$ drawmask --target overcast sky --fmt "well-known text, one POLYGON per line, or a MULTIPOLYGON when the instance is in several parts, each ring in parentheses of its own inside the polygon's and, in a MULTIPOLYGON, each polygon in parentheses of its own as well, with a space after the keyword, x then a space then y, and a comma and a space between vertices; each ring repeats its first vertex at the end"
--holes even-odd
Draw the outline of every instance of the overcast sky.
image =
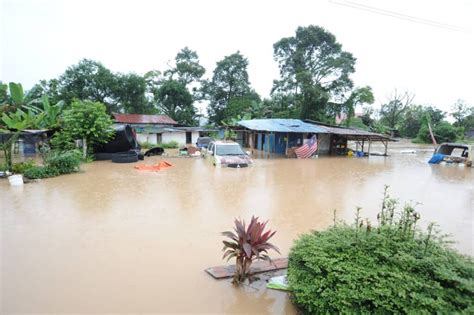
POLYGON ((188 46, 197 52, 209 78, 212 74, 216 62, 238 50, 249 60, 249 74, 252 85, 261 96, 268 96, 274 79, 278 78, 278 68, 273 59, 273 44, 283 37, 293 36, 298 26, 319 25, 334 34, 345 50, 357 57, 356 72, 353 76, 356 86, 370 85, 373 89, 378 107, 396 87, 399 91, 408 90, 416 94, 415 101, 420 104, 431 104, 447 111, 458 98, 474 106, 474 38, 473 31, 474 17, 473 2, 469 0, 395 0, 379 1, 371 0, 249 1, 245 0, 233 1, 174 0, 160 1, 130 0, 126 1, 86 0, 57 1, 51 0, 0 0, 1 31, 0 36, 0 79, 5 82, 20 82, 28 89, 39 80, 56 78, 69 66, 84 58, 96 59, 113 71, 144 73, 153 69, 163 71, 181 48, 188 46))

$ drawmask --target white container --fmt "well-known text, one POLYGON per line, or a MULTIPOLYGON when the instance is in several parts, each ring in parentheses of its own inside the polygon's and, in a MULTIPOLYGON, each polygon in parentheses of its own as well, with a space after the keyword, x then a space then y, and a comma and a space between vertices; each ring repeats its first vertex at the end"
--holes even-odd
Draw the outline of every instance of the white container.
POLYGON ((10 185, 13 186, 22 186, 23 184, 23 176, 21 175, 12 175, 8 177, 10 185))

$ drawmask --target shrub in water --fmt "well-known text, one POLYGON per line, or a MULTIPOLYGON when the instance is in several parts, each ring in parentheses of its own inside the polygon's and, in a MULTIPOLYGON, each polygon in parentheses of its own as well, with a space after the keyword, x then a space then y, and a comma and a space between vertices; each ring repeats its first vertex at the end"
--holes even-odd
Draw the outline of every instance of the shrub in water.
POLYGON ((24 173, 25 177, 32 179, 38 179, 52 177, 64 174, 67 174, 79 171, 79 167, 81 162, 81 152, 74 150, 72 151, 61 152, 53 151, 49 152, 45 158, 45 166, 35 166, 29 169, 24 173))
POLYGON ((30 179, 39 179, 52 177, 59 176, 60 174, 58 170, 54 168, 47 166, 35 166, 25 171, 24 176, 30 179))
POLYGON ((325 231, 304 235, 296 241, 289 254, 288 282, 293 293, 293 301, 303 312, 308 314, 335 313, 474 313, 474 268, 472 258, 460 255, 448 247, 430 225, 426 233, 419 232, 416 227, 419 216, 411 206, 406 206, 400 214, 396 210, 396 200, 389 198, 386 190, 382 209, 378 216, 378 227, 372 227, 368 221, 362 222, 357 214, 354 226, 337 224, 325 231))
POLYGON ((178 148, 178 142, 174 141, 171 141, 167 143, 162 143, 156 146, 161 147, 165 149, 174 149, 178 148))
POLYGON ((79 167, 81 162, 81 153, 75 150, 71 151, 61 152, 53 152, 48 156, 46 160, 46 164, 48 167, 56 169, 61 174, 67 174, 79 171, 79 167))
POLYGON ((23 174, 29 169, 35 166, 35 162, 32 160, 28 160, 23 162, 13 164, 12 169, 13 173, 18 174, 23 174))

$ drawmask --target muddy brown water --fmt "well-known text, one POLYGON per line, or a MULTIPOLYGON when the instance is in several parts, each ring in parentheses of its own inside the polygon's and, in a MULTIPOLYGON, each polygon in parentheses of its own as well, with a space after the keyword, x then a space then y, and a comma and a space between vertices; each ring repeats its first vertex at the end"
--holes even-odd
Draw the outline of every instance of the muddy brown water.
MULTIPOLYGON (((244 169, 216 169, 203 159, 167 158, 175 167, 157 173, 135 170, 132 164, 114 164, 110 162, 95 162, 81 166, 84 172, 45 180, 18 188, 10 187, 5 179, 0 181, 1 239, 1 314, 26 313, 229 313, 294 314, 295 310, 285 292, 247 287, 235 288, 227 280, 216 281, 204 272, 205 268, 222 264, 220 232, 231 228, 234 217, 250 218, 254 214, 270 221, 269 226, 278 231, 273 240, 285 257, 296 237, 313 229, 323 229, 332 223, 335 208, 339 219, 353 221, 355 206, 363 206, 362 215, 375 221, 375 214, 380 206, 384 184, 390 185, 392 194, 404 202, 420 202, 417 208, 422 216, 422 225, 435 220, 445 232, 453 234, 454 246, 464 253, 473 255, 474 170, 455 165, 430 165, 426 163, 432 153, 425 147, 412 146, 417 154, 402 154, 399 147, 390 150, 391 157, 350 158, 344 157, 322 157, 310 160, 276 159, 255 159, 255 167, 244 169)), ((162 157, 152 157, 144 162, 149 163, 160 161, 162 157)))

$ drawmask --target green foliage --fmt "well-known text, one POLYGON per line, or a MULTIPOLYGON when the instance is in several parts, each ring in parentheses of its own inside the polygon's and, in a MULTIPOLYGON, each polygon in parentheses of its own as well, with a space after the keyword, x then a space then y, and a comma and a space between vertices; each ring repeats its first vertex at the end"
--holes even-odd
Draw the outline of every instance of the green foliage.
POLYGON ((58 149, 63 150, 70 148, 74 140, 78 139, 83 140, 83 158, 86 158, 87 154, 87 149, 92 147, 92 145, 104 143, 108 141, 113 135, 112 120, 106 112, 105 106, 101 103, 88 101, 79 101, 75 100, 69 109, 65 110, 63 114, 63 123, 61 131, 57 132, 54 137, 53 143, 58 149))
POLYGON ((113 73, 99 62, 87 59, 83 59, 79 63, 68 68, 59 78, 59 89, 61 97, 68 105, 75 99, 86 101, 103 103, 109 112, 118 110, 118 106, 114 100, 114 91, 117 81, 113 73))
MULTIPOLYGON (((52 79, 50 80, 41 80, 30 89, 25 96, 25 103, 33 103, 41 99, 45 94, 48 98, 50 103, 56 104, 62 100, 59 89, 59 81, 56 79, 52 79)), ((41 102, 36 104, 38 107, 43 106, 41 102)))
POLYGON ((72 150, 76 148, 74 141, 75 140, 70 132, 58 131, 53 136, 50 141, 51 147, 55 150, 61 150, 63 151, 72 150))
POLYGON ((42 106, 40 107, 33 105, 23 106, 30 110, 37 115, 42 117, 41 118, 37 125, 39 128, 54 129, 59 127, 59 123, 60 115, 62 111, 65 104, 63 101, 59 101, 56 105, 50 105, 49 99, 46 94, 41 96, 40 100, 42 106))
POLYGON ((112 93, 114 98, 115 106, 126 113, 133 114, 153 114, 157 111, 148 101, 145 95, 147 90, 147 83, 144 77, 141 76, 134 73, 123 74, 119 73, 114 75, 116 81, 114 85, 112 93))
POLYGON ((193 105, 193 97, 182 83, 173 80, 169 80, 164 82, 158 90, 156 95, 155 95, 158 106, 162 112, 170 117, 180 124, 187 125, 196 125, 196 110, 193 105))
POLYGON ((243 96, 237 97, 232 98, 224 110, 224 120, 231 118, 246 112, 250 112, 254 109, 253 113, 257 116, 260 109, 257 104, 262 104, 259 96, 256 92, 252 91, 247 94, 243 96))
POLYGON ((40 179, 44 178, 55 177, 60 175, 58 170, 47 166, 35 166, 25 171, 24 176, 30 179, 40 179))
POLYGON ((457 100, 455 104, 452 106, 451 111, 452 109, 451 115, 455 120, 454 126, 459 127, 465 128, 463 129, 467 131, 473 129, 474 129, 474 106, 468 106, 465 101, 461 100, 457 100))
POLYGON ((175 80, 181 83, 186 87, 190 84, 194 82, 198 82, 205 72, 205 68, 199 64, 199 58, 197 52, 185 47, 176 55, 175 62, 176 64, 174 68, 165 72, 165 76, 168 76, 170 80, 175 80))
POLYGON ((315 232, 301 236, 294 244, 289 255, 288 281, 293 294, 293 300, 302 312, 309 314, 334 313, 436 313, 440 314, 461 313, 472 313, 474 309, 474 266, 472 258, 460 255, 448 247, 432 224, 423 234, 416 227, 420 217, 409 204, 401 211, 397 211, 397 201, 391 198, 386 191, 381 212, 378 216, 378 226, 374 227, 366 220, 361 220, 358 209, 354 225, 350 226, 338 223, 323 232, 315 232))
POLYGON ((364 130, 369 130, 369 126, 365 125, 362 119, 358 117, 354 117, 352 118, 344 121, 341 123, 347 127, 359 129, 364 130))
POLYGON ((32 128, 37 128, 41 125, 44 118, 44 113, 37 114, 30 109, 26 112, 18 108, 15 112, 8 113, 3 113, 1 120, 3 124, 7 126, 8 129, 21 131, 25 129, 32 128))
POLYGON ((400 93, 396 90, 395 90, 390 97, 387 103, 382 105, 380 111, 380 122, 385 125, 391 129, 395 129, 399 127, 403 115, 412 103, 415 96, 407 91, 400 93))
POLYGON ((146 142, 139 142, 140 147, 143 149, 149 149, 156 146, 157 145, 152 143, 146 142))
POLYGON ((23 162, 17 163, 13 163, 12 168, 13 173, 18 174, 23 174, 29 169, 34 167, 35 166, 35 162, 32 160, 28 160, 23 162))
POLYGON ((79 171, 79 167, 81 162, 81 153, 75 149, 71 151, 60 152, 56 151, 52 151, 47 158, 46 165, 51 168, 58 170, 59 174, 67 174, 79 171))
POLYGON ((353 90, 347 100, 343 103, 342 108, 342 112, 346 114, 347 119, 346 120, 346 126, 349 126, 350 123, 355 114, 355 110, 357 106, 365 104, 374 104, 374 98, 371 87, 367 86, 365 87, 360 87, 353 90))
POLYGON ((308 118, 318 120, 325 120, 325 116, 333 115, 342 108, 341 104, 328 105, 328 100, 340 98, 352 89, 353 83, 349 77, 355 70, 355 58, 349 53, 342 50, 342 46, 336 40, 335 36, 321 27, 311 25, 306 27, 298 27, 295 36, 284 38, 274 44, 274 58, 278 62, 280 70, 280 80, 274 81, 272 95, 281 93, 291 98, 291 102, 298 110, 301 118, 308 118))
POLYGON ((209 101, 208 111, 209 117, 209 121, 214 124, 220 124, 222 120, 229 118, 226 115, 225 111, 232 99, 236 99, 250 95, 255 95, 250 86, 249 78, 247 70, 248 64, 248 60, 239 52, 234 53, 234 54, 227 56, 222 60, 218 61, 211 81, 205 83, 203 90, 209 101))
POLYGON ((160 143, 156 144, 147 142, 141 142, 139 143, 141 148, 144 149, 148 149, 156 147, 160 147, 164 149, 177 149, 179 146, 178 142, 174 141, 169 141, 171 142, 164 143, 160 143))
POLYGON ((164 149, 177 149, 179 145, 178 142, 174 141, 171 141, 167 143, 161 143, 156 146, 163 148, 164 149))
MULTIPOLYGON (((459 129, 451 125, 449 122, 443 121, 433 127, 433 133, 438 143, 451 142, 456 142, 457 138, 462 137, 459 133, 459 129)), ((432 141, 427 124, 423 124, 420 129, 417 136, 418 143, 432 143, 432 141)))
POLYGON ((222 235, 230 239, 232 241, 223 241, 224 245, 222 251, 224 251, 223 259, 227 258, 227 262, 234 257, 236 260, 236 270, 233 281, 234 284, 240 284, 247 278, 249 269, 254 260, 271 260, 267 252, 272 249, 279 253, 279 249, 269 242, 269 241, 277 231, 265 230, 267 222, 259 222, 257 217, 252 216, 250 223, 247 228, 244 220, 234 220, 235 225, 234 229, 235 233, 231 231, 222 232, 222 235))
POLYGON ((9 85, 10 96, 12 101, 14 105, 18 106, 18 107, 24 104, 24 94, 22 86, 20 83, 16 83, 10 82, 9 85))
POLYGON ((4 82, 0 81, 0 105, 3 105, 7 103, 8 101, 8 85, 3 83, 4 82))
POLYGON ((62 152, 58 151, 52 151, 48 153, 46 158, 44 166, 34 166, 28 169, 24 173, 25 177, 32 179, 38 179, 58 176, 64 174, 68 174, 78 172, 80 167, 81 159, 81 153, 75 149, 71 151, 66 151, 62 152))

